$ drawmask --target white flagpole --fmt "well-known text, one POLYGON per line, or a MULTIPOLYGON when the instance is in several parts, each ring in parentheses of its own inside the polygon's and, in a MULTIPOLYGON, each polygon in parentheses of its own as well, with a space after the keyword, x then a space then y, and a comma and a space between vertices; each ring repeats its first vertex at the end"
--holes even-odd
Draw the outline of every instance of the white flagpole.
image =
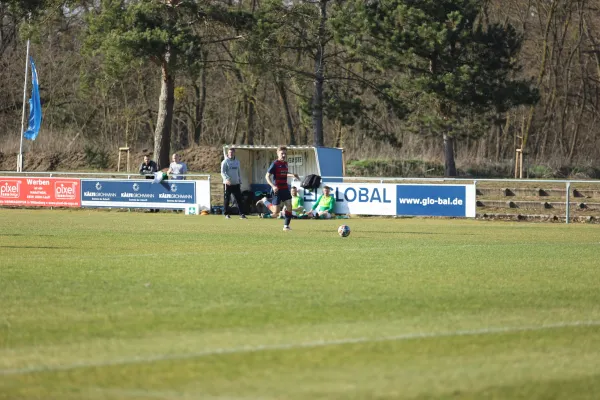
POLYGON ((22 125, 20 135, 20 146, 19 153, 17 161, 17 172, 23 172, 23 156, 22 152, 23 148, 23 138, 25 130, 24 131, 25 122, 25 118, 27 94, 27 84, 28 74, 29 58, 30 40, 27 40, 26 62, 25 69, 24 92, 23 98, 22 117, 22 125))

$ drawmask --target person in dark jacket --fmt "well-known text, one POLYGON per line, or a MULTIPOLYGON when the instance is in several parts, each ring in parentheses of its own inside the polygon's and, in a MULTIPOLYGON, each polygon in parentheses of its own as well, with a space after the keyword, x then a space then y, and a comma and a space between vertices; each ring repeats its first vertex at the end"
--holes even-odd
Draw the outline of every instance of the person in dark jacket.
MULTIPOLYGON (((157 168, 157 164, 153 161, 152 161, 148 155, 144 155, 144 160, 141 164, 139 169, 139 173, 144 176, 145 176, 146 179, 154 179, 155 175, 155 174, 158 170, 157 168)), ((150 209, 149 212, 157 212, 160 210, 156 209, 150 209)))
POLYGON ((154 177, 154 173, 158 171, 157 166, 157 164, 153 161, 152 161, 148 155, 144 155, 144 160, 140 166, 139 171, 140 174, 145 176, 147 180, 148 179, 153 179, 154 177))

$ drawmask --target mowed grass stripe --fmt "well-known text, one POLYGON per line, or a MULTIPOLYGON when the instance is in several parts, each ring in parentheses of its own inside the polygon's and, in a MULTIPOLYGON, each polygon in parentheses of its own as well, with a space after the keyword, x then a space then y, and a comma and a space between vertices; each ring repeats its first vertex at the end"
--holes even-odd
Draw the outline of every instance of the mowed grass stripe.
POLYGON ((53 399, 58 393, 65 398, 85 398, 99 396, 110 398, 136 398, 192 396, 196 398, 285 398, 295 399, 316 398, 474 398, 484 392, 495 398, 548 398, 548 388, 562 382, 569 390, 561 390, 563 397, 550 396, 554 398, 595 398, 597 371, 600 366, 599 337, 596 328, 573 328, 491 335, 464 336, 389 342, 357 343, 340 346, 209 355, 204 357, 185 360, 170 360, 147 364, 132 364, 8 376, 0 385, 11 386, 26 383, 28 392, 42 391, 53 399), (577 387, 575 381, 584 385, 577 387))
POLYGON ((472 336, 506 334, 578 327, 600 327, 600 321, 573 321, 571 322, 560 322, 546 325, 536 326, 510 327, 484 328, 476 330, 472 330, 441 332, 427 332, 404 334, 387 337, 375 337, 369 338, 365 337, 349 338, 334 340, 327 340, 299 343, 291 343, 271 345, 267 344, 254 346, 246 346, 230 348, 217 348, 195 353, 181 354, 167 354, 149 355, 123 359, 118 359, 95 363, 82 361, 67 365, 45 366, 34 366, 17 369, 8 369, 0 370, 0 375, 15 375, 42 372, 64 371, 81 368, 91 368, 168 361, 185 360, 209 356, 270 351, 305 349, 332 346, 398 341, 421 339, 432 339, 449 337, 472 336))

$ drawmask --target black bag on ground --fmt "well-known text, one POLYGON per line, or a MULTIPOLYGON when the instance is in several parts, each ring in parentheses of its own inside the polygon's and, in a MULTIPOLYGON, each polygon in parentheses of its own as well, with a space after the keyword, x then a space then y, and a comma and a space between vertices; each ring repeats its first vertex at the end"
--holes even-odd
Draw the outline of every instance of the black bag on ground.
POLYGON ((253 213, 253 206, 255 206, 254 195, 251 191, 247 190, 246 190, 241 193, 242 203, 243 203, 241 206, 244 213, 248 212, 253 213))
POLYGON ((305 176, 300 186, 305 189, 318 189, 321 183, 321 176, 313 174, 312 174, 305 176))

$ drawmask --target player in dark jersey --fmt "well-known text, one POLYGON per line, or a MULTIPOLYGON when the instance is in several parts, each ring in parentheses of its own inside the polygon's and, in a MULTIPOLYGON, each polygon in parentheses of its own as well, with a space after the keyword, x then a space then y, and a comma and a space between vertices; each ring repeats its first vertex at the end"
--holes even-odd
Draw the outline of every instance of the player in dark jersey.
POLYGON ((278 159, 271 164, 265 176, 266 180, 272 188, 274 193, 272 203, 267 201, 266 197, 260 200, 257 204, 262 203, 275 215, 278 215, 281 209, 285 206, 285 220, 283 230, 288 231, 292 229, 289 227, 292 216, 291 209, 291 200, 292 198, 287 181, 288 177, 294 177, 299 180, 298 174, 292 174, 288 172, 287 155, 287 148, 281 145, 277 150, 278 159))

